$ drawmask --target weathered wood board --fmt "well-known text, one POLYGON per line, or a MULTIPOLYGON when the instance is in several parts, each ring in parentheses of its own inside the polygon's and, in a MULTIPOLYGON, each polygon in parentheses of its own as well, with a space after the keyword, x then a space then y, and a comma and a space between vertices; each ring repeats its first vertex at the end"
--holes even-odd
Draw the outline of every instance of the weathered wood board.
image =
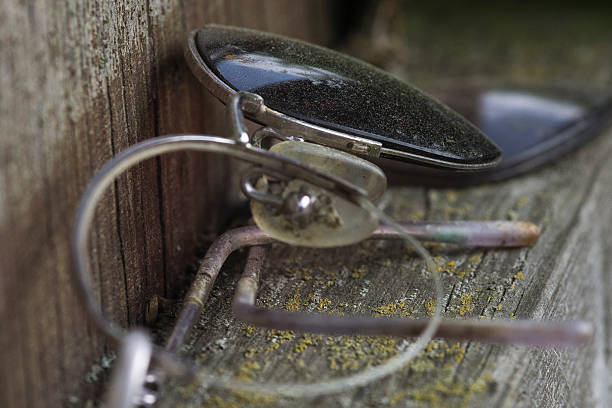
MULTIPOLYGON (((425 352, 394 376, 353 392, 311 400, 287 400, 191 387, 168 388, 160 406, 286 406, 307 407, 312 405, 358 407, 383 406, 473 406, 604 407, 609 403, 610 371, 610 265, 612 217, 612 129, 589 145, 552 166, 506 182, 460 190, 395 187, 390 190, 388 211, 400 220, 516 219, 533 221, 542 227, 542 235, 534 247, 521 249, 482 249, 429 244, 444 277, 444 316, 460 319, 585 319, 595 324, 595 340, 583 348, 548 348, 488 345, 475 342, 431 341, 425 352)), ((359 313, 384 316, 426 316, 432 307, 433 294, 421 261, 397 242, 366 242, 356 246, 329 250, 318 250, 272 245, 258 296, 260 306, 321 313, 359 313)), ((381 337, 331 337, 253 328, 234 319, 229 308, 233 290, 244 264, 245 252, 233 256, 222 272, 195 333, 183 352, 184 357, 193 358, 209 370, 253 381, 316 381, 348 374, 382 362, 397 353, 404 340, 381 337)), ((161 325, 160 339, 171 323, 170 315, 161 325)))
MULTIPOLYGON (((240 1, 19 2, 10 0, 0 8, 0 232, 0 367, 0 400, 3 406, 89 406, 101 389, 113 355, 80 308, 71 285, 68 242, 73 211, 87 181, 102 163, 129 145, 160 134, 184 132, 224 133, 222 106, 207 95, 186 68, 181 55, 186 33, 209 21, 264 29, 321 42, 328 37, 327 3, 307 1, 258 2, 240 1)), ((398 187, 391 189, 388 211, 399 219, 527 219, 543 226, 543 236, 532 249, 492 250, 430 246, 444 272, 446 315, 458 318, 582 318, 593 322, 597 329, 594 343, 580 349, 539 349, 438 341, 398 375, 351 393, 315 400, 287 401, 187 388, 168 388, 160 406, 465 406, 607 406, 612 390, 610 276, 612 217, 612 132, 608 132, 586 148, 548 168, 508 182, 462 190, 433 190, 398 187)), ((206 241, 223 226, 238 195, 226 185, 232 164, 212 156, 177 154, 148 162, 121 178, 100 208, 92 241, 94 263, 104 310, 123 323, 141 321, 147 301, 155 294, 173 297, 181 290, 206 241)), ((325 313, 361 313, 403 316, 427 315, 432 297, 420 260, 399 244, 369 242, 350 248, 322 251, 273 246, 259 295, 260 305, 325 313)), ((233 256, 220 278, 197 331, 184 354, 198 359, 208 370, 231 372, 244 379, 312 381, 347 374, 393 356, 402 340, 382 338, 331 338, 258 330, 234 321, 228 303, 244 261, 244 253, 233 256)), ((515 78, 548 79, 594 86, 610 83, 609 37, 591 32, 596 25, 588 14, 567 14, 578 26, 555 17, 545 29, 555 48, 523 33, 536 47, 526 53, 519 41, 478 50, 460 66, 449 64, 446 54, 455 54, 453 24, 446 24, 435 12, 429 34, 422 34, 423 21, 411 20, 406 24, 423 47, 409 47, 393 38, 360 49, 378 50, 389 69, 419 84, 462 81, 484 63, 485 73, 515 78), (555 61, 552 72, 539 69, 549 61, 555 61), (490 58, 498 50, 503 58, 490 58)), ((170 322, 162 319, 158 334, 161 339, 170 322)), ((514 17, 504 35, 514 35, 514 17)), ((477 30, 467 30, 467 37, 483 35, 477 30)))
MULTIPOLYGON (((187 32, 211 21, 275 31, 320 42, 326 38, 329 24, 323 2, 299 1, 264 2, 238 1, 65 1, 8 1, 0 7, 0 274, 0 367, 0 405, 8 407, 83 406, 83 396, 99 388, 91 381, 100 376, 101 364, 91 365, 99 360, 105 341, 87 321, 71 284, 69 244, 71 223, 78 198, 95 171, 114 154, 139 141, 162 134, 188 132, 224 134, 224 116, 188 70, 182 57, 187 32)), ((239 189, 228 189, 226 181, 233 163, 211 155, 176 154, 143 164, 119 179, 100 207, 92 240, 94 272, 98 278, 98 289, 104 309, 121 323, 141 321, 147 300, 154 294, 170 296, 182 285, 187 268, 201 248, 207 234, 217 232, 228 215, 227 210, 239 189)))

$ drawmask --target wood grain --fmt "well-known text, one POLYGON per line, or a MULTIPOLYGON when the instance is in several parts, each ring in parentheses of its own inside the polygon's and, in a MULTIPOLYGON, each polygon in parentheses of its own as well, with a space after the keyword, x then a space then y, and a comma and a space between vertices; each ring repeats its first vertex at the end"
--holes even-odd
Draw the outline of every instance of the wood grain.
MULTIPOLYGON (((188 132, 225 134, 219 103, 212 100, 194 80, 183 62, 182 51, 187 32, 208 22, 236 24, 274 31, 321 42, 327 36, 324 2, 289 1, 275 2, 221 1, 184 2, 177 0, 60 2, 40 1, 23 2, 10 0, 0 10, 0 86, 0 256, 0 318, 3 323, 0 347, 1 367, 0 398, 6 407, 83 405, 112 354, 80 308, 71 285, 68 243, 73 213, 81 192, 97 168, 119 151, 139 141, 162 134, 188 132)), ((142 164, 120 178, 100 206, 92 239, 92 260, 101 302, 105 311, 124 324, 142 321, 145 304, 153 294, 171 296, 182 284, 187 271, 207 235, 218 231, 228 214, 226 210, 238 193, 225 185, 233 164, 216 156, 177 154, 142 164)))

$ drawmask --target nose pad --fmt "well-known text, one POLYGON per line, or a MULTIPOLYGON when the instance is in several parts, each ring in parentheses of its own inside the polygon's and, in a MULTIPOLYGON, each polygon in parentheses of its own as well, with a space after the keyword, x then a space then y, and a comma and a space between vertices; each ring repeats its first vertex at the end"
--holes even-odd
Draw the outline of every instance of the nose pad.
MULTIPOLYGON (((378 225, 378 218, 370 212, 340 197, 332 192, 298 179, 286 181, 279 180, 274 181, 264 176, 257 183, 258 190, 263 190, 270 194, 278 195, 284 201, 281 206, 274 206, 253 200, 251 206, 253 217, 257 225, 276 239, 293 245, 313 247, 328 247, 350 245, 369 237, 378 225)), ((300 141, 284 141, 271 147, 270 151, 308 164, 318 169, 332 174, 360 187, 367 192, 368 199, 375 202, 381 197, 387 186, 386 176, 380 168, 368 161, 341 151, 324 146, 300 141)))

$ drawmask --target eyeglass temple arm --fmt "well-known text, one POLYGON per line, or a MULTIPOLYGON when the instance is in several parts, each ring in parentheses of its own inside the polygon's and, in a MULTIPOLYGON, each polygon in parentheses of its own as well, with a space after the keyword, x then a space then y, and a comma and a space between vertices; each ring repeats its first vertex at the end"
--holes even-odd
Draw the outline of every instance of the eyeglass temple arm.
POLYGON ((230 230, 221 235, 212 243, 200 265, 195 278, 185 298, 182 309, 171 334, 166 343, 166 350, 174 353, 179 350, 209 297, 211 290, 221 268, 231 253, 246 246, 271 244, 275 240, 266 233, 255 226, 248 226, 230 230))
MULTIPOLYGON (((182 311, 166 344, 166 349, 171 352, 176 352, 183 343, 208 298, 213 284, 224 262, 232 252, 242 247, 264 245, 275 242, 268 234, 256 227, 251 226, 234 229, 223 234, 212 244, 203 260, 193 283, 186 297, 182 311)), ((497 221, 483 222, 458 221, 445 223, 402 223, 403 227, 419 239, 431 241, 461 243, 459 244, 498 247, 514 247, 532 244, 539 234, 539 229, 531 223, 497 221)), ((369 239, 400 239, 399 234, 390 227, 380 226, 369 239)), ((465 322, 452 322, 445 326, 449 334, 459 329, 464 331, 465 322)), ((544 327, 541 322, 537 322, 537 328, 525 326, 524 331, 533 332, 542 327, 556 337, 553 327, 544 327)), ((244 314, 242 310, 237 310, 241 318, 248 321, 255 315, 260 316, 260 312, 244 314)), ((481 333, 489 330, 491 323, 482 322, 481 333)), ((579 321, 578 327, 570 330, 570 334, 584 329, 579 321)), ((238 289, 237 292, 247 295, 250 289, 238 289)), ((305 315, 303 322, 309 322, 313 315, 305 315)), ((381 319, 376 319, 374 327, 380 327, 381 319)), ((310 325, 302 330, 313 331, 314 326, 310 325)), ((568 323, 561 323, 562 327, 568 329, 568 323)), ((247 307, 241 300, 239 307, 247 307)), ((521 322, 512 322, 518 325, 528 324, 521 322)), ((257 286, 254 288, 252 307, 257 286)), ((296 315, 291 315, 291 320, 295 319, 296 315)), ((417 322, 422 326, 427 322, 417 322)), ((344 320, 337 324, 344 325, 344 320)), ((403 336, 410 335, 404 331, 403 336)), ((418 333, 419 329, 412 329, 418 333)))
MULTIPOLYGON (((342 316, 266 309, 255 307, 255 301, 260 272, 268 249, 261 246, 255 246, 250 249, 244 272, 237 285, 232 307, 236 318, 259 327, 307 332, 330 335, 385 335, 401 337, 416 337, 425 329, 428 320, 414 320, 403 318, 378 318, 367 316, 342 316)), ((593 331, 590 324, 582 321, 553 322, 530 320, 514 321, 442 320, 434 337, 461 340, 472 340, 489 343, 539 345, 561 345, 570 346, 582 344, 590 340, 593 331)))

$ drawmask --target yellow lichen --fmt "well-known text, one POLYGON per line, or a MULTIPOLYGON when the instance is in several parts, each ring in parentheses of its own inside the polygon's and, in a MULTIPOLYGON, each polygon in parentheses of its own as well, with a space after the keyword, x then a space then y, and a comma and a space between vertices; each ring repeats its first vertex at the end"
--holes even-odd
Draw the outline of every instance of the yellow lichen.
POLYGON ((371 337, 369 339, 371 352, 379 358, 383 360, 389 358, 395 354, 396 354, 397 339, 390 337, 371 337))
POLYGON ((483 253, 478 253, 468 258, 468 262, 474 264, 480 263, 482 260, 483 253))
POLYGON ((310 346, 314 345, 318 342, 316 337, 309 334, 304 334, 300 340, 300 341, 294 348, 294 353, 301 353, 305 350, 310 346))
POLYGON ((391 267, 392 265, 392 263, 391 259, 387 258, 383 260, 380 260, 378 263, 378 265, 385 267, 391 267))
POLYGON ((391 316, 396 315, 403 316, 407 316, 411 314, 406 301, 402 301, 400 302, 395 302, 379 306, 371 309, 379 316, 391 316))
POLYGON ((367 272, 367 268, 366 265, 362 265, 356 270, 351 273, 351 277, 354 279, 360 279, 364 277, 367 272))
POLYGON ((521 280, 524 279, 525 276, 523 271, 521 270, 520 270, 512 277, 517 280, 521 280))
POLYGON ((205 406, 217 408, 240 408, 245 406, 254 407, 265 407, 278 401, 277 397, 265 394, 259 394, 254 392, 242 391, 234 391, 228 396, 222 396, 215 394, 211 395, 207 400, 205 406))
POLYGON ((389 402, 392 407, 408 399, 427 406, 446 406, 467 407, 472 405, 476 396, 486 392, 492 380, 491 376, 487 374, 481 376, 471 383, 466 383, 464 380, 455 378, 451 373, 441 381, 432 383, 415 391, 401 391, 391 395, 389 402), (448 404, 452 401, 452 405, 448 404))
POLYGON ((332 302, 330 299, 326 298, 321 298, 323 299, 320 299, 318 304, 317 306, 317 310, 320 311, 326 310, 330 305, 331 307, 332 302))
POLYGON ((243 322, 241 328, 244 333, 245 336, 247 337, 251 337, 255 331, 255 327, 247 324, 243 322))
POLYGON ((411 212, 409 218, 414 221, 423 219, 425 215, 424 211, 419 209, 418 209, 411 212))
MULTIPOLYGON (((456 356, 455 354, 454 358, 457 363, 460 363, 464 358, 466 353, 466 349, 461 347, 456 351, 456 356)), ((458 342, 457 344, 459 344, 458 342)))
POLYGON ((279 343, 273 343, 271 344, 265 348, 264 352, 267 354, 268 354, 277 349, 280 347, 279 343))
POLYGON ((285 308, 289 311, 295 311, 300 310, 301 298, 301 293, 298 291, 296 291, 293 297, 286 303, 285 308))
POLYGON ((461 305, 458 310, 459 314, 463 316, 471 310, 472 296, 470 295, 464 295, 459 298, 461 305))
POLYGON ((254 380, 257 375, 257 373, 261 368, 260 364, 255 361, 247 361, 240 366, 236 375, 236 378, 244 381, 251 382, 254 380))
POLYGON ((281 344, 285 343, 287 341, 292 340, 294 336, 294 332, 289 330, 277 330, 273 329, 268 331, 266 336, 268 340, 273 342, 277 342, 281 344))
POLYGON ((356 337, 343 337, 339 338, 329 337, 325 340, 324 345, 328 347, 329 353, 327 357, 330 369, 337 371, 353 371, 370 366, 379 364, 394 356, 397 352, 397 348, 398 340, 390 337, 358 336, 356 337))
POLYGON ((425 303, 425 307, 428 315, 431 316, 434 314, 436 305, 436 301, 432 299, 433 300, 430 300, 425 303))

